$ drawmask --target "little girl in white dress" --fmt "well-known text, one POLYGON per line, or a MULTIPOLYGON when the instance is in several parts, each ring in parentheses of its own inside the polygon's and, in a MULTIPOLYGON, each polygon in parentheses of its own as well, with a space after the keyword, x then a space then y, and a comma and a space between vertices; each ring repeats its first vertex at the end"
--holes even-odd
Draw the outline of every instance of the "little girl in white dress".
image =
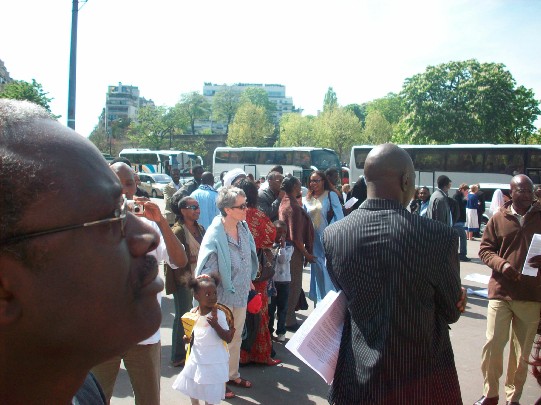
POLYGON ((207 404, 219 404, 225 397, 225 384, 229 378, 229 353, 226 345, 232 340, 235 329, 229 327, 225 312, 217 307, 217 294, 216 285, 220 282, 217 274, 208 275, 204 274, 190 280, 189 285, 193 290, 195 299, 199 302, 199 306, 190 311, 199 315, 193 327, 191 338, 184 336, 185 342, 190 342, 187 360, 183 369, 176 379, 173 385, 174 389, 182 392, 190 397, 192 404, 199 404, 199 400, 203 400, 207 404))

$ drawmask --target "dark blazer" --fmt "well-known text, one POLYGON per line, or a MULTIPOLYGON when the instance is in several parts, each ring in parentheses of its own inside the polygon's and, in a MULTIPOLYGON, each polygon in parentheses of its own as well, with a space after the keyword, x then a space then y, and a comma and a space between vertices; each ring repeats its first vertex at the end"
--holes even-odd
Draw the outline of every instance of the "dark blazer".
POLYGON ((458 321, 460 313, 456 306, 461 296, 458 251, 458 237, 451 227, 410 213, 396 201, 369 198, 355 212, 325 229, 323 236, 329 274, 336 287, 344 291, 348 301, 348 306, 334 379, 329 395, 330 404, 384 405, 463 404, 447 325, 458 321))
POLYGON ((451 218, 451 211, 448 200, 448 196, 441 190, 437 188, 431 195, 429 205, 427 211, 427 217, 434 220, 441 222, 451 227, 452 216, 451 218))

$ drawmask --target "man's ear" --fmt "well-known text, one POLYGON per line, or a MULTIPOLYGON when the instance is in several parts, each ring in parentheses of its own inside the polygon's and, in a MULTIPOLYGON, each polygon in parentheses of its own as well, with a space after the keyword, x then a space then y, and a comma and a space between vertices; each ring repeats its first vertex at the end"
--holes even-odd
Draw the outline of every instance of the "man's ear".
POLYGON ((401 177, 401 182, 400 187, 401 185, 401 189, 404 193, 408 188, 408 185, 410 181, 410 177, 408 173, 406 172, 404 172, 401 177))
POLYGON ((0 254, 0 328, 16 322, 20 317, 22 313, 22 309, 19 301, 14 295, 11 287, 12 283, 10 279, 10 273, 18 271, 25 271, 24 266, 18 261, 6 255, 0 254))

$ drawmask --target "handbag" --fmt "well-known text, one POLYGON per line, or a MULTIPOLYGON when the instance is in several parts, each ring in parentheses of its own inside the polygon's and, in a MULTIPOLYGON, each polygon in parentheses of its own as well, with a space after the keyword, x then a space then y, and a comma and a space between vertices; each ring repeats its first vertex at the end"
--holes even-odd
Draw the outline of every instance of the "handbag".
POLYGON ((330 193, 333 192, 329 190, 328 193, 329 205, 329 209, 327 213, 327 222, 329 225, 334 216, 334 212, 332 206, 332 202, 330 197, 330 193))
POLYGON ((261 282, 266 281, 272 278, 275 274, 276 256, 271 249, 266 248, 262 248, 257 250, 258 262, 258 269, 256 277, 253 281, 256 282, 261 282))

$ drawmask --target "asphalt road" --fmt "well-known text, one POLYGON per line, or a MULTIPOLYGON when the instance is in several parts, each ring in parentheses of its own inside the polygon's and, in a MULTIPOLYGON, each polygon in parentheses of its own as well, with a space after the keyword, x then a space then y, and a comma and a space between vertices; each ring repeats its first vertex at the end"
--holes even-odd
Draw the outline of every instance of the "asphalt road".
MULTIPOLYGON (((249 389, 235 388, 237 398, 222 403, 241 404, 293 404, 297 405, 328 404, 326 399, 328 387, 322 379, 287 350, 284 344, 274 342, 274 347, 277 353, 276 358, 283 360, 282 364, 272 367, 252 365, 241 368, 241 375, 253 382, 253 387, 249 389)), ((482 376, 480 371, 481 351, 485 341, 486 315, 487 299, 469 295, 467 309, 458 322, 451 326, 451 336, 464 404, 473 404, 482 394, 482 376)), ((162 300, 162 309, 163 317, 161 326, 162 338, 161 401, 164 405, 176 405, 191 404, 189 398, 171 388, 173 382, 180 370, 169 366, 171 346, 171 331, 174 315, 173 296, 164 296, 162 300)), ((482 264, 477 256, 480 241, 468 241, 468 256, 473 259, 471 263, 461 263, 461 276, 464 287, 469 287, 473 289, 486 288, 483 284, 463 280, 466 276, 474 273, 486 275, 490 274, 488 267, 482 264)), ((121 368, 110 404, 115 405, 135 404, 127 372, 121 368)), ((529 374, 521 401, 521 405, 533 405, 541 395, 541 389, 533 377, 529 374)), ((306 318, 314 307, 310 302, 309 310, 300 312, 298 317, 301 321, 306 318)), ((309 286, 309 271, 305 268, 303 281, 305 292, 309 286)), ((500 390, 500 404, 505 404, 503 386, 500 390)), ((291 332, 287 332, 286 337, 291 338, 291 332)), ((503 384, 503 376, 499 383, 503 384)), ((158 200, 160 204, 164 201, 158 200)))

